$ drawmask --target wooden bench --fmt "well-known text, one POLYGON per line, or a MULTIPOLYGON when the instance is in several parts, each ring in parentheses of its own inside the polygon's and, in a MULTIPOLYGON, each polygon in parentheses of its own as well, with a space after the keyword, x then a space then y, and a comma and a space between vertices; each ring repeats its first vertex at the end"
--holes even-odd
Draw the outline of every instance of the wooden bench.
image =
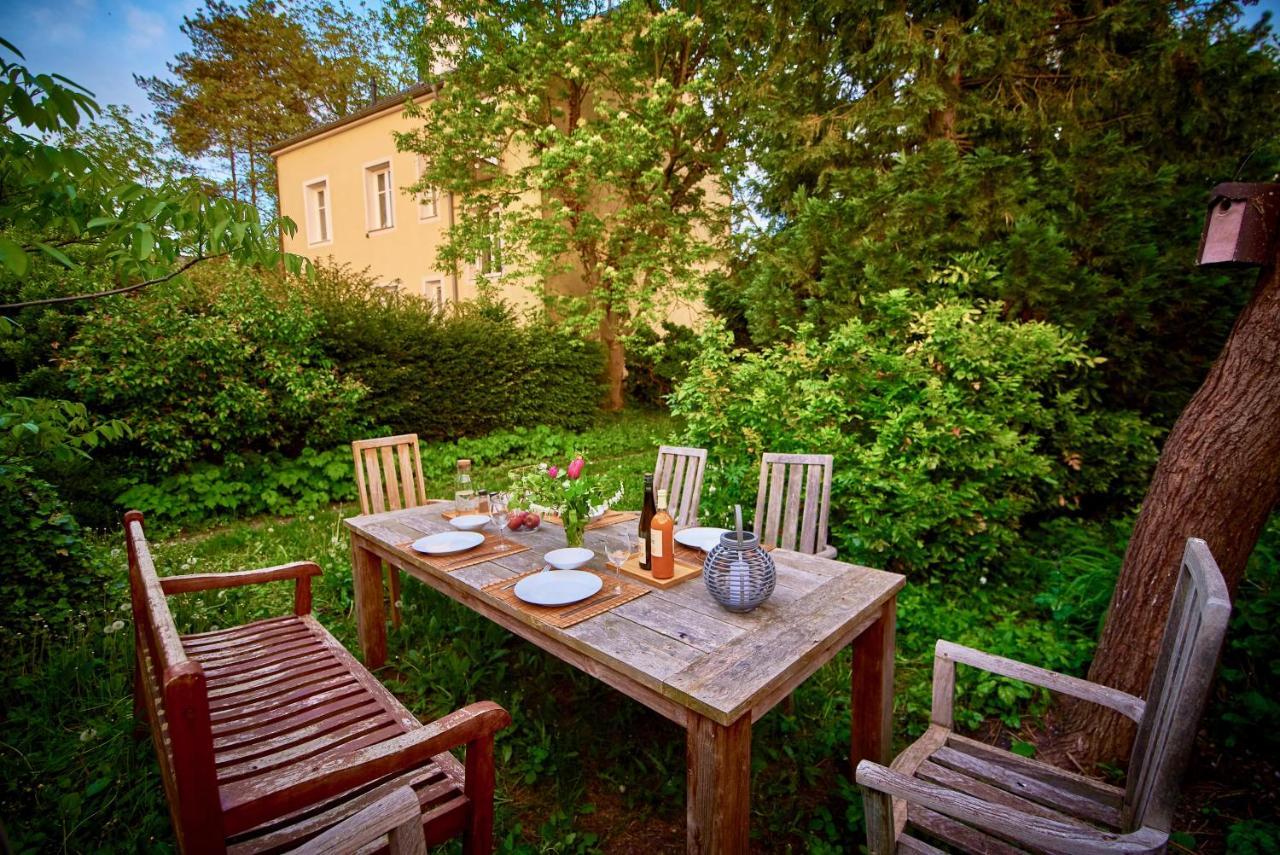
POLYGON ((491 702, 475 703, 424 726, 311 616, 311 579, 322 571, 309 562, 241 572, 158 577, 144 534, 142 514, 132 511, 124 515, 136 641, 135 708, 149 722, 179 847, 186 853, 267 852, 295 850, 407 785, 418 799, 425 842, 432 846, 461 833, 464 852, 490 852, 492 845, 494 769, 493 736, 511 721, 505 710, 491 702), (294 614, 204 633, 179 635, 167 603, 168 595, 283 580, 295 582, 294 614), (465 746, 465 767, 449 752, 465 746))

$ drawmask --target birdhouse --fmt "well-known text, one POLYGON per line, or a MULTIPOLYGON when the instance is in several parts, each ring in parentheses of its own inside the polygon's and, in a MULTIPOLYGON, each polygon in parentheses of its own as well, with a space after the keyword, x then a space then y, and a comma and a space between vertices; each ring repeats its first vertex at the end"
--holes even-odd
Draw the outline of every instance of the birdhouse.
POLYGON ((1271 262, 1277 233, 1280 229, 1280 183, 1222 183, 1212 189, 1198 256, 1198 265, 1241 267, 1263 265, 1271 262))

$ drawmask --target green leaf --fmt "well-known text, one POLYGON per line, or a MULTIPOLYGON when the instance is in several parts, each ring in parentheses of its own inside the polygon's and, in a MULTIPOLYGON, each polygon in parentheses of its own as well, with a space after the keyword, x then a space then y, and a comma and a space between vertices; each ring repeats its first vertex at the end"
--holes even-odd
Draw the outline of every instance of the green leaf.
POLYGON ((1033 744, 1014 739, 1010 747, 1010 751, 1017 755, 1028 758, 1033 758, 1036 753, 1036 748, 1033 744))
POLYGON ((0 236, 0 262, 16 276, 21 277, 25 275, 29 265, 29 260, 27 254, 20 245, 8 238, 0 236))
POLYGON ((57 248, 42 242, 38 242, 37 246, 40 250, 64 266, 69 269, 74 269, 80 266, 57 248))

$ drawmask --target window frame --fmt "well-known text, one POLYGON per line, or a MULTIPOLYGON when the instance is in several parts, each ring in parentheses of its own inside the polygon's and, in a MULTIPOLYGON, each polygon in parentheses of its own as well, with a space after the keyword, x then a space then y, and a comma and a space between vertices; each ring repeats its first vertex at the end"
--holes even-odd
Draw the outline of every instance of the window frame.
MULTIPOLYGON (((440 216, 439 207, 439 193, 436 187, 429 188, 430 196, 430 203, 424 202, 420 196, 418 200, 418 222, 428 222, 438 220, 440 216), (431 213, 423 213, 429 209, 431 213)), ((422 180, 424 169, 424 160, 420 155, 416 158, 418 181, 422 180)))
POLYGON ((487 279, 495 279, 501 277, 505 271, 505 265, 503 261, 503 243, 501 231, 501 210, 495 209, 490 212, 493 225, 488 232, 489 244, 475 260, 475 268, 478 276, 487 279), (486 269, 486 265, 492 265, 495 256, 497 260, 497 266, 486 269), (496 244, 496 252, 493 250, 496 244))
POLYGON ((333 208, 332 195, 328 174, 302 181, 302 186, 306 231, 306 238, 308 247, 332 245, 334 238, 332 212, 333 208), (324 206, 315 205, 317 188, 322 188, 324 195, 324 206), (314 235, 320 231, 322 222, 325 236, 319 239, 313 239, 314 235))
POLYGON ((362 167, 362 179, 364 188, 365 204, 366 235, 385 233, 394 230, 396 226, 394 166, 392 157, 384 157, 365 163, 362 167), (380 211, 380 192, 377 188, 377 177, 385 172, 386 184, 387 220, 385 224, 381 224, 377 216, 380 211))
POLYGON ((441 276, 424 276, 422 281, 423 287, 423 297, 434 303, 438 311, 443 311, 450 301, 444 287, 445 279, 441 276))

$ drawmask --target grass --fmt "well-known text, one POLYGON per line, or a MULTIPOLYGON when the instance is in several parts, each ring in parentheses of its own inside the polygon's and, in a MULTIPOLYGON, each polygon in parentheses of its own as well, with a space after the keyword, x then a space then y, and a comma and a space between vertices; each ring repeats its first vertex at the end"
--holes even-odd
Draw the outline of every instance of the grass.
MULTIPOLYGON (((684 733, 652 712, 419 584, 403 590, 405 626, 389 636, 390 658, 404 678, 389 685, 425 721, 475 700, 493 699, 511 711, 515 724, 498 738, 497 829, 502 852, 684 851, 684 733)), ((113 532, 98 539, 94 554, 113 576, 97 610, 81 612, 71 627, 55 631, 39 619, 1 639, 0 689, 7 701, 0 753, 0 812, 16 851, 165 851, 173 848, 167 810, 149 740, 135 741, 130 692, 132 645, 121 538, 113 532)), ((927 718, 929 671, 934 638, 945 637, 1077 674, 1090 657, 1098 602, 1103 602, 1123 549, 1123 527, 1051 526, 1029 540, 1027 554, 978 589, 913 578, 901 598, 895 722, 898 748, 922 729, 927 718)), ((850 852, 861 838, 861 801, 847 777, 848 652, 799 687, 793 714, 777 708, 755 725, 752 750, 753 844, 762 851, 850 852)), ((326 570, 315 586, 316 615, 348 648, 357 649, 347 540, 340 522, 356 508, 337 504, 292 518, 256 518, 159 539, 152 545, 161 573, 216 572, 312 558, 326 570)), ((620 476, 628 489, 627 504, 638 505, 639 475, 651 467, 655 445, 678 427, 662 415, 613 419, 579 437, 597 464, 620 476)), ((174 598, 177 620, 184 631, 200 631, 287 612, 292 605, 289 585, 278 584, 174 598)), ((966 678, 962 684, 971 727, 996 717, 1013 726, 1043 710, 1048 699, 1019 684, 966 678)), ((476 483, 481 489, 505 482, 505 463, 477 466, 476 483)), ((447 495, 447 478, 430 491, 447 495)))

